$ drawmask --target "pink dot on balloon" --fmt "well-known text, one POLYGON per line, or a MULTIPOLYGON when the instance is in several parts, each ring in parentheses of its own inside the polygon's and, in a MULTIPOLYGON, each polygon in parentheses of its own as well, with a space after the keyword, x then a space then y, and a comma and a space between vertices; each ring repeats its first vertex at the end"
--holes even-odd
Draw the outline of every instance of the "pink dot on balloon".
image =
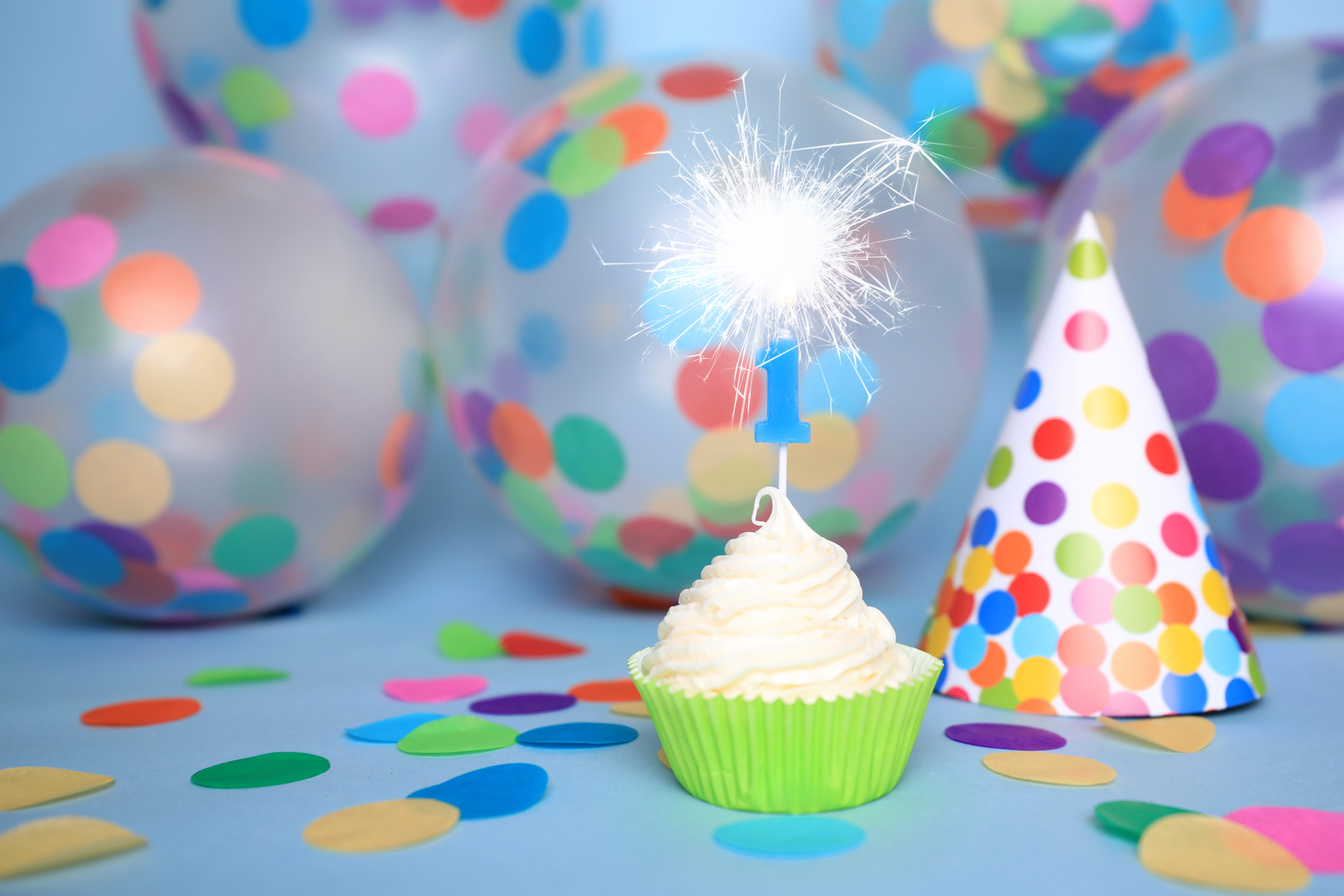
POLYGON ((1060 683, 1060 695, 1066 705, 1077 714, 1084 716, 1091 716, 1100 713, 1107 705, 1110 698, 1110 689, 1105 675, 1095 667, 1079 665, 1067 670, 1060 683))
POLYGON ((234 590, 238 588, 237 580, 215 569, 206 567, 175 569, 172 574, 179 589, 184 592, 193 592, 219 590, 234 590))
POLYGON ((1101 347, 1106 341, 1108 334, 1107 324, 1100 315, 1090 311, 1081 311, 1070 317, 1066 324, 1064 333, 1067 343, 1073 348, 1080 351, 1091 351, 1101 347))
POLYGON ((509 115, 506 109, 494 103, 484 102, 473 107, 466 112, 459 121, 457 131, 457 139, 465 151, 473 157, 479 157, 509 125, 509 115))
POLYGON ((1119 31, 1127 31, 1135 27, 1144 20, 1153 4, 1153 0, 1082 0, 1082 4, 1104 10, 1109 13, 1119 31))
POLYGON ((148 23, 143 13, 137 12, 134 17, 133 24, 135 42, 139 58, 144 69, 146 76, 151 83, 156 84, 163 80, 163 73, 161 59, 148 23))
POLYGON ((1165 518, 1161 527, 1161 533, 1164 544, 1174 553, 1183 557, 1192 556, 1198 548, 1199 541, 1193 525, 1189 519, 1180 513, 1173 513, 1165 518))
POLYGON ((388 199, 376 206, 369 212, 369 222, 375 229, 386 232, 403 233, 418 230, 432 223, 436 216, 435 207, 427 201, 412 197, 388 199))
POLYGON ((1116 591, 1115 587, 1105 579, 1093 577, 1082 580, 1074 587, 1071 598, 1072 607, 1079 618, 1087 623, 1100 624, 1109 621, 1112 617, 1111 605, 1116 591))
POLYGON ((114 257, 117 247, 117 237, 114 228, 102 218, 86 214, 75 214, 55 222, 42 231, 29 246, 25 260, 32 275, 40 287, 56 289, 66 289, 80 285, 94 278, 114 257))
POLYGON ((1111 695, 1101 713, 1108 717, 1145 717, 1150 715, 1149 709, 1142 698, 1131 692, 1118 692, 1111 695))
POLYGON ((367 136, 378 138, 392 137, 406 129, 414 120, 416 113, 416 99, 413 87, 400 75, 387 69, 369 68, 355 73, 346 80, 340 91, 339 100, 342 113, 352 128, 367 136))

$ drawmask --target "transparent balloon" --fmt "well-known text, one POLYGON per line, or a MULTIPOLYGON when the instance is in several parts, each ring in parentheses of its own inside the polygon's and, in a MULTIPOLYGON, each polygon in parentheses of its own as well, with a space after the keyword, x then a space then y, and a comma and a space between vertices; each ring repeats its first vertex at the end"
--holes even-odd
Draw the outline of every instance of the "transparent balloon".
MULTIPOLYGON (((764 417, 764 375, 712 327, 696 326, 678 313, 701 299, 692 289, 667 290, 651 271, 660 226, 678 223, 666 191, 677 190, 678 158, 691 162, 705 139, 733 144, 739 101, 745 101, 764 135, 791 127, 798 148, 870 140, 883 135, 858 117, 896 129, 883 112, 841 84, 771 62, 721 60, 606 69, 535 111, 494 149, 463 204, 462 225, 449 241, 431 315, 432 341, 451 429, 466 457, 518 524, 553 554, 568 558, 629 595, 677 595, 734 535, 751 528, 753 497, 776 476, 776 447, 753 441, 752 421, 764 417), (747 68, 745 100, 733 94, 747 68)), ((859 326, 856 355, 819 347, 801 374, 801 409, 813 441, 791 447, 788 495, 817 531, 843 545, 858 562, 875 554, 908 524, 939 482, 966 435, 979 392, 986 353, 988 305, 973 235, 964 223, 954 189, 926 160, 916 163, 919 203, 873 220, 872 234, 899 272, 902 297, 914 307, 897 332, 859 326)), ((860 148, 836 146, 827 154, 838 166, 860 148)))
POLYGON ((311 182, 260 159, 221 148, 161 151, 102 162, 67 173, 21 197, 0 216, 0 539, 11 554, 63 592, 101 611, 145 620, 172 621, 254 614, 308 596, 337 577, 375 543, 409 498, 425 440, 429 379, 412 298, 395 263, 333 199, 311 182))
POLYGON ((1249 38, 1259 5, 1255 0, 905 0, 813 0, 820 33, 818 64, 879 101, 944 158, 968 198, 967 213, 975 227, 1020 236, 1035 236, 1056 189, 1103 128, 1130 103, 1183 71, 1221 56, 1249 38))
POLYGON ((1125 113, 1089 153, 1063 192, 1048 224, 1039 271, 1057 270, 1069 234, 1084 208, 1095 210, 1147 349, 1149 366, 1161 389, 1237 599, 1249 613, 1344 624, 1344 422, 1344 68, 1344 43, 1319 42, 1259 46, 1161 91, 1125 113))

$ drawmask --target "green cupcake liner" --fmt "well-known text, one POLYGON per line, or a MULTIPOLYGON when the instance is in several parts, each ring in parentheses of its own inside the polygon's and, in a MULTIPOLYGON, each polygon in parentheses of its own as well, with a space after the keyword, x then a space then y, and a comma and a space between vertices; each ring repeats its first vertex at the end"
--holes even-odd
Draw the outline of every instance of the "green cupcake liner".
POLYGON ((812 703, 685 694, 644 678, 640 663, 648 648, 629 659, 630 674, 649 711, 669 763, 680 783, 691 795, 725 808, 775 813, 813 813, 853 807, 885 795, 897 784, 907 763, 943 662, 913 647, 897 645, 912 661, 913 673, 905 684, 862 695, 812 703))

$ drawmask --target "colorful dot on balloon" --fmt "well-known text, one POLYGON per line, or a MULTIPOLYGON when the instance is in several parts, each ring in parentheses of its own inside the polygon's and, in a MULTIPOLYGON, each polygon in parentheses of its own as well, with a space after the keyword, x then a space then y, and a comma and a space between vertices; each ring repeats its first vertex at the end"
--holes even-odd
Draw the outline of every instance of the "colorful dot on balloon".
POLYGON ((616 108, 602 117, 598 124, 615 129, 622 135, 625 148, 623 163, 628 166, 640 163, 661 147, 669 129, 668 119, 661 109, 651 103, 636 103, 616 108))
POLYGON ((65 456, 58 444, 44 431, 28 424, 13 424, 0 429, 0 487, 16 503, 39 510, 49 510, 58 507, 64 500, 69 490, 69 472, 65 456))
POLYGON ((1161 621, 1165 624, 1192 624, 1197 616, 1197 607, 1193 596, 1187 587, 1177 582, 1168 582, 1158 587, 1156 593, 1161 605, 1161 621))
POLYGON ((68 289, 82 284, 94 278, 114 257, 118 244, 116 231, 107 221, 90 214, 75 214, 57 221, 42 230, 29 246, 25 258, 27 268, 38 285, 48 289, 68 289))
POLYGON ((1207 688, 1201 676, 1196 674, 1180 676, 1173 673, 1165 676, 1162 683, 1162 698, 1173 712, 1179 714, 1192 714, 1202 712, 1206 708, 1208 697, 1207 688))
POLYGON ((1138 515, 1139 506, 1137 498, 1131 489, 1119 483, 1108 483, 1098 488, 1093 494, 1091 501, 1091 508, 1094 518, 1100 523, 1110 528, 1124 528, 1131 524, 1138 515))
POLYGON ((1215 128, 1202 135, 1188 150, 1183 162, 1181 172, 1185 182, 1195 194, 1207 197, 1225 197, 1239 192, 1254 185, 1271 161, 1274 151, 1273 138, 1262 128, 1252 123, 1235 123, 1215 128))
POLYGON ((497 13, 503 5, 506 0, 441 0, 447 7, 464 18, 472 20, 480 20, 489 18, 497 13))
POLYGON ((1099 542, 1091 535, 1081 532, 1076 532, 1063 537, 1056 546, 1055 557, 1057 567, 1064 575, 1081 580, 1093 575, 1102 567, 1103 553, 1099 542))
POLYGON ((973 547, 983 547, 988 545, 993 541, 997 528, 997 517, 992 508, 985 507, 977 515, 971 530, 971 543, 973 547))
POLYGON ((414 89, 404 76, 390 69, 370 67, 355 72, 346 78, 340 89, 338 100, 341 113, 349 126, 362 135, 375 138, 390 138, 402 133, 414 122, 417 112, 417 101, 414 89))
POLYGON ((254 578, 266 575, 284 566, 294 555, 299 543, 299 532, 289 520, 275 514, 259 514, 238 520, 222 532, 211 547, 211 560, 218 569, 230 575, 242 578, 254 578))
POLYGON ((572 556, 574 550, 560 514, 551 498, 536 482, 506 470, 500 481, 501 494, 508 509, 522 528, 545 548, 557 556, 564 557, 572 556))
POLYGON ((935 35, 945 44, 960 50, 970 50, 986 45, 1003 32, 1009 17, 1009 6, 999 0, 990 0, 986 3, 979 0, 933 0, 929 8, 930 24, 935 35))
POLYGON ((1158 656, 1152 648, 1143 642, 1133 641, 1119 645, 1112 654, 1111 671, 1119 684, 1134 691, 1144 691, 1157 682, 1161 670, 1158 656))
POLYGON ((617 106, 638 92, 643 82, 643 77, 636 71, 624 65, 609 68, 592 76, 565 90, 560 97, 561 104, 572 116, 581 118, 599 115, 617 106))
POLYGON ((859 457, 860 441, 858 430, 849 418, 833 413, 808 414, 804 419, 811 427, 811 441, 793 446, 788 472, 789 484, 803 491, 818 492, 834 487, 848 477, 859 457))
POLYGON ((1074 443, 1074 431, 1068 422, 1059 418, 1052 418, 1042 422, 1037 428, 1033 436, 1033 449, 1039 458, 1049 461, 1057 460, 1068 454, 1074 443))
POLYGON ((772 445, 755 442, 749 430, 732 427, 720 427, 707 432, 693 445, 687 460, 687 478, 695 490, 706 498, 720 504, 736 504, 751 500, 760 488, 770 483, 774 469, 775 456, 772 445))
POLYGON ((1262 463, 1258 449, 1248 436, 1233 426, 1217 421, 1204 421, 1188 428, 1180 436, 1181 449, 1186 459, 1194 485, 1199 494, 1220 501, 1238 501, 1250 496, 1259 487, 1262 476, 1262 463))
POLYGON ((813 360, 804 371, 800 388, 800 399, 804 413, 832 412, 856 420, 864 414, 878 386, 875 363, 864 352, 830 349, 813 360))
POLYGON ((1022 701, 1035 700, 1049 702, 1054 700, 1059 694, 1061 675, 1059 670, 1053 661, 1043 656, 1033 656, 1020 663, 1013 677, 1013 693, 1022 701))
POLYGON ((1042 386, 1042 378, 1036 370, 1030 369, 1025 372, 1019 384, 1014 400, 1014 407, 1018 410, 1024 410, 1030 407, 1039 396, 1042 386))
POLYGON ((564 245, 569 225, 569 213, 564 201, 554 193, 544 192, 532 195, 517 207, 510 217, 504 236, 504 253, 510 264, 522 271, 537 270, 551 261, 564 245))
POLYGON ((428 226, 436 219, 437 212, 433 204, 423 199, 412 197, 400 197, 385 200, 377 204, 368 213, 369 223, 377 230, 392 233, 407 233, 416 231, 428 226))
POLYGON ((1024 500, 1024 513, 1030 521, 1039 525, 1048 525, 1059 519, 1065 511, 1067 504, 1066 496, 1062 488, 1054 482, 1045 481, 1036 484, 1029 490, 1024 500))
POLYGON ((709 429, 720 426, 739 426, 754 417, 764 396, 763 372, 747 362, 745 358, 731 349, 723 348, 711 352, 694 355, 683 362, 677 374, 675 390, 678 407, 696 425, 709 429))
POLYGON ((1080 311, 1071 316, 1066 323, 1064 331, 1065 340, 1070 347, 1079 351, 1093 351, 1105 344, 1108 334, 1107 324, 1102 316, 1092 311, 1080 311))
POLYGON ((1066 668, 1081 666, 1099 667, 1104 661, 1108 650, 1105 638, 1095 626, 1086 624, 1075 624, 1064 631, 1060 636, 1057 649, 1060 661, 1066 668))
POLYGON ((1097 279, 1106 273, 1108 266, 1107 256, 1104 247, 1098 242, 1091 240, 1082 240, 1075 244, 1070 251, 1067 265, 1068 272, 1078 279, 1097 279))
POLYGON ((0 268, 0 343, 8 342, 20 331, 25 321, 34 308, 35 283, 27 268, 20 264, 10 263, 1 263, 0 268))
POLYGON ((249 35, 260 44, 269 48, 281 48, 293 44, 303 36, 309 26, 312 15, 308 0, 237 0, 237 12, 242 25, 249 35))
POLYGON ((1089 577, 1081 580, 1074 587, 1071 594, 1071 605, 1078 618, 1092 624, 1102 624, 1112 619, 1112 604, 1116 591, 1115 587, 1105 579, 1097 577, 1089 577))
POLYGON ((1091 423, 1099 428, 1109 430, 1120 426, 1128 419, 1129 407, 1124 394, 1114 387, 1104 386, 1092 389, 1084 398, 1083 411, 1085 418, 1091 423))
POLYGON ((1270 205, 1255 210, 1241 220, 1229 236, 1223 250, 1223 266, 1228 279, 1237 290, 1249 298, 1268 303, 1289 299, 1304 291, 1318 276, 1326 256, 1325 239, 1319 226, 1308 214, 1288 206, 1270 205))
POLYGON ((615 435, 599 421, 588 416, 572 415, 559 420, 552 433, 555 461, 562 474, 574 485, 589 491, 605 491, 615 487, 624 476, 626 464, 624 451, 615 435))
POLYGON ((44 560, 63 575, 90 587, 102 588, 117 584, 125 574, 121 559, 112 548, 92 534, 78 530, 57 530, 49 530, 38 539, 37 546, 44 560))
POLYGON ((1328 370, 1344 362, 1344 288, 1319 279, 1302 294, 1289 301, 1270 305, 1262 315, 1260 328, 1263 335, 1264 345, 1281 364, 1294 370, 1311 373, 1328 370))
POLYGON ((1132 541, 1119 544, 1111 553, 1110 567, 1113 574, 1122 585, 1148 584, 1156 574, 1156 560, 1151 550, 1141 542, 1132 541))
POLYGON ((518 56, 527 70, 536 75, 544 75, 553 70, 560 60, 564 52, 565 35, 559 19, 554 12, 538 4, 524 14, 518 24, 515 43, 518 56))
POLYGON ((622 133, 615 128, 600 124, 575 133, 563 141, 550 157, 546 169, 547 180, 558 195, 572 198, 587 195, 602 187, 620 171, 626 154, 626 147, 622 133))
POLYGON ((1145 456, 1150 464, 1156 471, 1165 475, 1173 475, 1179 470, 1179 462, 1172 442, 1165 434, 1156 433, 1147 440, 1145 447, 1145 456))
POLYGON ((545 476, 551 468, 553 460, 552 444, 545 428, 526 406, 516 402, 507 401, 496 404, 489 418, 489 431, 490 441, 508 466, 522 475, 535 479, 545 476))
POLYGON ((412 482, 418 471, 428 437, 428 430, 423 415, 411 412, 402 412, 396 416, 384 435, 379 451, 378 466, 379 483, 387 490, 394 490, 412 482))
POLYGON ((458 143, 469 156, 476 158, 482 156, 495 140, 508 129, 510 118, 508 110, 497 103, 486 101, 477 104, 468 109, 457 122, 456 135, 458 143))
POLYGON ((885 545, 910 523, 918 511, 918 504, 913 500, 908 500, 880 520, 873 528, 864 546, 864 550, 871 551, 879 549, 885 545))
POLYGON ((125 330, 142 335, 154 335, 167 332, 183 325, 195 314, 200 301, 201 287, 198 278, 190 266, 175 256, 162 252, 146 252, 127 257, 115 265, 103 279, 99 293, 102 306, 108 318, 125 330))
POLYGON ((1004 534, 994 549, 994 562, 997 570, 1006 575, 1017 575, 1025 570, 1031 559, 1033 551, 1031 540, 1025 533, 1014 530, 1004 534))
POLYGON ((551 314, 538 311, 527 316, 519 323, 516 336, 519 355, 526 366, 534 372, 548 372, 557 368, 565 358, 565 345, 564 334, 560 324, 551 314))
POLYGON ((292 104, 282 85, 268 72, 260 68, 249 66, 240 66, 229 71, 220 85, 220 99, 226 112, 236 127, 243 131, 254 131, 284 121, 292 114, 292 104))
POLYGON ((145 347, 135 358, 132 378, 136 396, 144 406, 158 417, 175 422, 195 422, 209 417, 220 409, 232 393, 235 377, 232 359, 227 350, 216 339, 203 333, 182 331, 161 336, 145 347))
POLYGON ((160 456, 149 448, 127 440, 110 439, 95 443, 83 452, 75 462, 73 479, 76 496, 88 512, 96 518, 128 526, 137 526, 149 522, 165 509, 172 495, 173 483, 168 467, 160 456))
POLYGON ((1155 594, 1145 586, 1131 585, 1117 591, 1112 606, 1112 613, 1117 623, 1125 630, 1137 634, 1142 634, 1152 630, 1161 619, 1162 613, 1161 603, 1155 594))
POLYGON ((1179 421, 1196 417, 1204 413, 1212 406, 1218 391, 1218 369, 1213 357, 1200 339, 1184 332, 1172 331, 1155 336, 1147 345, 1147 355, 1149 368, 1158 386, 1172 420, 1179 421))
POLYGON ((993 456, 987 472, 986 483, 991 488, 996 488, 1006 481, 1011 472, 1013 461, 1011 450, 1006 446, 1000 446, 993 456))
POLYGON ((1058 629, 1054 622, 1043 614, 1035 613, 1022 616, 1013 630, 1012 642, 1015 653, 1021 658, 1036 657, 1049 657, 1055 654, 1059 635, 1058 629))
POLYGON ((739 72, 719 65, 707 64, 691 64, 667 71, 659 78, 659 86, 664 93, 676 99, 699 101, 717 99, 732 93, 736 88, 741 76, 739 72))
POLYGON ((14 392, 24 393, 37 392, 49 385, 58 377, 67 357, 69 340, 65 325, 60 318, 48 308, 38 306, 31 309, 21 320, 14 335, 4 344, 0 356, 0 385, 14 392))
POLYGON ((1208 240, 1220 233, 1233 223, 1249 206, 1253 193, 1252 186, 1225 196, 1213 197, 1202 196, 1188 187, 1182 174, 1178 172, 1172 176, 1163 195, 1161 207, 1162 220, 1172 234, 1183 239, 1194 241, 1208 240))
POLYGON ((1265 410, 1265 432, 1273 448, 1286 459, 1300 466, 1317 469, 1331 467, 1344 458, 1344 383, 1330 376, 1310 375, 1291 380, 1280 387, 1270 400, 1265 410))

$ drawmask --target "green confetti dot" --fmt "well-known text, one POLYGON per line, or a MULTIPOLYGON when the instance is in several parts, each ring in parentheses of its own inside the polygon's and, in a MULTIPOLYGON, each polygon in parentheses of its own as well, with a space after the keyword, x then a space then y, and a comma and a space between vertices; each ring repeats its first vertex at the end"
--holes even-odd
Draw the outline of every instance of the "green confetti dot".
POLYGON ((1189 813, 1189 810, 1145 802, 1123 800, 1106 802, 1096 805, 1094 811, 1101 826, 1109 832, 1133 841, 1137 842, 1146 828, 1155 821, 1168 815, 1189 813))
POLYGON ((1263 696, 1267 690, 1261 667, 1256 654, 1253 652, 1248 655, 1248 669, 1252 684, 1257 692, 1263 696))
POLYGON ((223 789, 236 789, 266 787, 296 782, 324 774, 331 766, 326 758, 314 754, 299 752, 273 752, 222 763, 199 770, 191 776, 191 783, 204 787, 223 789))
POLYGON ((550 0, 552 7, 562 12, 569 12, 576 8, 578 0, 550 0))
POLYGON ((857 513, 850 508, 842 507, 837 507, 816 513, 807 520, 807 524, 819 535, 828 539, 853 535, 861 530, 861 521, 857 513))
POLYGON ((0 486, 14 502, 38 509, 47 510, 56 508, 63 502, 69 491, 69 472, 65 457, 57 443, 41 430, 28 424, 15 424, 0 430, 0 486))
POLYGON ((233 68, 225 77, 221 86, 221 99, 225 109, 233 123, 241 130, 256 130, 284 120, 290 116, 292 110, 290 100, 281 85, 265 70, 250 66, 233 68))
POLYGON ((229 527, 216 541, 212 550, 212 559, 215 566, 225 573, 243 578, 252 578, 265 575, 278 569, 291 559, 298 545, 298 533, 292 523, 280 516, 267 514, 248 517, 229 527))
POLYGON ((430 721, 414 729, 398 742, 398 749, 405 753, 416 755, 451 755, 498 750, 512 745, 516 742, 517 730, 472 716, 453 716, 430 721))
POLYGON ((994 454, 989 467, 986 480, 989 488, 997 488, 1007 479, 1011 472, 1013 464, 1013 458, 1011 450, 1006 446, 1001 446, 994 454))
POLYGON ((623 478, 625 470, 625 457, 619 441, 608 428, 596 420, 589 417, 575 415, 564 418, 557 423, 552 434, 555 462, 565 477, 576 486, 591 491, 604 491, 615 487, 623 478))
POLYGON ((461 660, 479 659, 502 655, 504 651, 499 641, 492 635, 468 623, 459 620, 448 623, 441 627, 438 633, 438 645, 441 652, 450 659, 461 660))
POLYGON ((1008 709, 1016 709, 1020 701, 1017 697, 1012 685, 1011 677, 1005 677, 991 687, 981 691, 979 701, 983 705, 991 706, 1008 709))
POLYGON ((864 546, 864 551, 872 551, 880 549, 890 542, 915 516, 919 508, 918 504, 912 499, 902 504, 876 524, 870 534, 864 546))
POLYGON ((1117 623, 1127 631, 1138 634, 1149 632, 1157 625, 1161 618, 1161 602, 1155 594, 1144 586, 1132 585, 1121 589, 1115 596, 1112 603, 1112 613, 1117 623))
POLYGON ((640 88, 642 81, 641 75, 634 71, 627 72, 596 90, 588 93, 584 93, 566 104, 570 114, 575 117, 588 117, 597 115, 623 102, 635 94, 640 88))
POLYGON ((548 550, 559 557, 570 557, 574 552, 561 517, 553 502, 544 490, 534 482, 511 471, 505 471, 500 483, 501 493, 506 505, 520 526, 548 550))
POLYGON ((1068 270, 1075 277, 1079 279, 1097 279, 1106 273, 1108 265, 1107 257, 1104 247, 1098 242, 1091 240, 1082 240, 1073 246, 1068 259, 1068 270))
POLYGON ((620 131, 610 126, 598 125, 572 135, 559 146, 551 157, 547 169, 547 179, 558 194, 570 198, 579 197, 593 192, 604 185, 619 172, 626 152, 625 140, 620 131))
POLYGON ((1095 538, 1085 533, 1073 533, 1060 540, 1055 551, 1055 560, 1060 571, 1071 578, 1082 579, 1092 576, 1100 569, 1103 558, 1102 548, 1095 538))
POLYGON ((1011 4, 1007 31, 1011 36, 1032 38, 1044 36, 1066 19, 1074 7, 1076 0, 1030 0, 1011 4))
POLYGON ((252 683, 285 680, 289 674, 281 670, 259 667, 248 667, 219 667, 200 670, 186 679, 185 684, 195 686, 211 686, 252 683))

